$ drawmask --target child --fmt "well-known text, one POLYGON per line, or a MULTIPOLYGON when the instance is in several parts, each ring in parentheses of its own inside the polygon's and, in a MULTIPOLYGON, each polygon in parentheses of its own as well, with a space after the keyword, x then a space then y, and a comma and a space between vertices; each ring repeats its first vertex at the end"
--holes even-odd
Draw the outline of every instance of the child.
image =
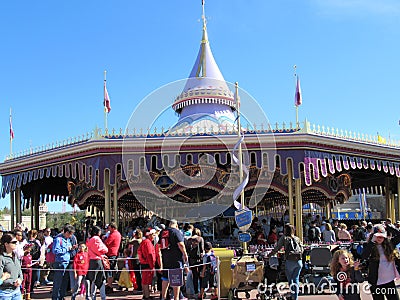
POLYGON ((133 287, 133 284, 131 280, 130 272, 129 259, 130 253, 130 249, 128 248, 127 247, 124 251, 125 260, 124 265, 125 265, 120 274, 120 276, 118 282, 118 290, 124 290, 125 287, 127 291, 130 287, 133 287))
POLYGON ((204 292, 207 287, 214 288, 214 295, 212 295, 211 299, 214 300, 218 299, 218 293, 216 273, 217 269, 217 263, 216 258, 212 250, 212 246, 210 242, 206 242, 204 246, 205 254, 203 257, 203 266, 202 270, 200 274, 201 280, 201 288, 199 296, 198 294, 198 299, 203 299, 204 295, 204 292))
POLYGON ((86 299, 89 299, 89 290, 88 285, 86 280, 86 276, 88 272, 89 266, 89 260, 88 256, 87 247, 85 243, 80 243, 78 253, 75 255, 73 263, 74 273, 76 282, 71 299, 71 300, 75 300, 76 296, 77 296, 82 283, 83 283, 86 291, 86 299))
POLYGON ((23 276, 23 281, 21 287, 23 296, 24 295, 24 300, 29 300, 31 299, 30 294, 30 290, 32 282, 32 257, 30 253, 33 245, 29 243, 28 243, 23 246, 24 255, 22 258, 21 265, 23 276))
POLYGON ((353 261, 353 256, 349 251, 345 250, 337 250, 334 254, 330 265, 331 273, 336 284, 336 293, 340 300, 360 300, 360 293, 358 283, 362 283, 364 279, 360 270, 359 269, 360 265, 360 261, 353 261))

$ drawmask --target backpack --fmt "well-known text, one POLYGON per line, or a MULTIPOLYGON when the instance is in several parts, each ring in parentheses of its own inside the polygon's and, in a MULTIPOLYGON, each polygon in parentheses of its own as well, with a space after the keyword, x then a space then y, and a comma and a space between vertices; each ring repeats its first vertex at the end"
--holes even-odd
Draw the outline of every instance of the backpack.
POLYGON ((358 227, 353 234, 353 240, 356 241, 365 241, 365 233, 364 228, 360 227, 358 227))
POLYGON ((201 255, 200 242, 198 238, 192 237, 190 238, 188 238, 186 242, 186 248, 189 259, 192 262, 200 262, 201 260, 201 255))
POLYGON ((36 240, 32 240, 27 242, 32 245, 32 246, 30 254, 31 254, 32 258, 32 260, 38 260, 40 258, 41 250, 40 252, 40 247, 37 242, 36 240))
POLYGON ((212 275, 214 275, 216 273, 217 269, 217 260, 214 254, 212 253, 209 255, 207 255, 207 271, 212 275))
POLYGON ((166 229, 161 232, 160 242, 159 240, 160 248, 161 250, 165 250, 170 248, 169 238, 170 236, 170 231, 167 229, 166 229))
POLYGON ((316 227, 310 227, 308 231, 308 240, 314 242, 314 241, 318 241, 318 239, 316 227))
MULTIPOLYGON (((51 242, 46 251, 46 256, 45 254, 46 262, 49 263, 54 263, 55 261, 55 252, 54 254, 53 249, 54 239, 53 242, 51 242)), ((60 247, 62 244, 62 238, 60 238, 60 247)))
POLYGON ((302 260, 303 248, 299 242, 298 239, 291 237, 285 237, 285 243, 284 245, 286 257, 287 260, 295 260, 293 261, 302 260))

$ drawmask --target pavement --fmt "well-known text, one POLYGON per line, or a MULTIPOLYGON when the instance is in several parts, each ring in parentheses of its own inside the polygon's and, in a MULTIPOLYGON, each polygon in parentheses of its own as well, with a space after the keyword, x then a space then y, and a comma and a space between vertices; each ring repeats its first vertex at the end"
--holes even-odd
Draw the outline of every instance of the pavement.
MULTIPOLYGON (((142 299, 143 297, 142 295, 134 294, 133 288, 128 291, 116 291, 114 288, 115 292, 107 296, 107 299, 115 299, 113 300, 122 299, 142 299)), ((35 293, 31 295, 31 299, 36 299, 51 300, 52 285, 46 286, 41 286, 35 289, 35 293)), ((331 294, 318 294, 316 295, 300 295, 298 300, 321 300, 338 299, 337 295, 331 294)), ((366 293, 364 288, 361 285, 361 300, 372 300, 372 296, 366 293)), ((253 290, 250 294, 250 299, 256 299, 257 290, 253 290)), ((238 297, 241 299, 246 299, 245 293, 239 291, 238 297)), ((152 295, 155 299, 159 299, 159 293, 153 293, 152 295)), ((79 296, 75 299, 80 300, 84 300, 84 297, 79 296)), ((68 295, 64 300, 69 300, 72 298, 68 295)), ((399 293, 400 282, 396 282, 398 283, 397 288, 399 293)), ((99 293, 97 295, 97 299, 101 299, 99 293)), ((207 295, 206 299, 210 299, 210 295, 207 295)), ((117 285, 114 286, 117 287, 117 285)))

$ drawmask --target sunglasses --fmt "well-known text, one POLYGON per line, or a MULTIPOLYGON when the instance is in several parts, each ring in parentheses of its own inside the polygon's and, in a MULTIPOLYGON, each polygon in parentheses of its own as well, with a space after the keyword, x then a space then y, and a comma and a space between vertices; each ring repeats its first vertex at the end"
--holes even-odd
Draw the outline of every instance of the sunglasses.
POLYGON ((15 240, 16 241, 12 241, 9 243, 13 244, 17 244, 19 242, 15 240))

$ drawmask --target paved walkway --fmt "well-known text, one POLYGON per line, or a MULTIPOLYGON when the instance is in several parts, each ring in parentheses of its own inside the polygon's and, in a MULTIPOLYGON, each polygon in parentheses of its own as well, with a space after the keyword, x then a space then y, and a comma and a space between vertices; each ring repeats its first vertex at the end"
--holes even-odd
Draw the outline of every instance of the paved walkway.
MULTIPOLYGON (((107 295, 107 299, 115 299, 113 300, 122 299, 142 299, 142 295, 134 295, 132 289, 129 291, 117 291, 110 295, 107 295)), ((31 296, 32 299, 36 299, 51 300, 51 294, 52 286, 42 286, 35 289, 35 293, 31 296)), ((327 300, 332 299, 330 300, 338 299, 336 295, 303 295, 299 297, 299 300, 327 300)), ((363 292, 362 291, 361 296, 361 300, 372 300, 372 297, 363 292)), ((256 299, 256 291, 252 291, 250 299, 256 299)), ((151 294, 157 299, 159 299, 159 293, 155 294, 151 294)), ((244 293, 239 293, 239 297, 245 299, 244 293)), ((77 300, 83 300, 85 297, 77 297, 77 300)), ((72 298, 68 296, 64 299, 69 300, 72 298)), ((99 293, 96 299, 100 299, 99 293)), ((209 295, 207 298, 210 299, 209 295)), ((399 291, 399 284, 398 289, 399 291)))

